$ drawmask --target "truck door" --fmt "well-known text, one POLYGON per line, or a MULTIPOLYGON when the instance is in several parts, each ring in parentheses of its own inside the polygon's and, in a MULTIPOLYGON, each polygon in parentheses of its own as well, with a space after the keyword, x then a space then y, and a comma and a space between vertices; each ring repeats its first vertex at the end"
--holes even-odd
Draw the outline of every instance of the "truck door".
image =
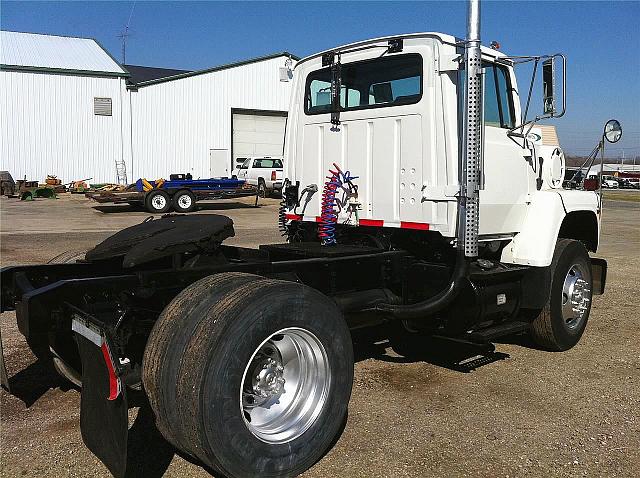
POLYGON ((486 61, 483 67, 484 77, 484 163, 483 177, 484 189, 480 191, 480 235, 518 233, 525 213, 527 197, 531 191, 532 183, 530 152, 508 136, 509 129, 515 126, 515 118, 519 110, 514 103, 513 96, 514 87, 508 66, 486 61))

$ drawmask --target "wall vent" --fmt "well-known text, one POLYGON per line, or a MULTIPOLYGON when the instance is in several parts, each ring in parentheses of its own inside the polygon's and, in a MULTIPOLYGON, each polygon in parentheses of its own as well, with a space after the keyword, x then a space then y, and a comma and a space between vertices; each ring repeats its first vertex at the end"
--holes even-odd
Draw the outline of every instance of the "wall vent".
POLYGON ((94 114, 102 116, 112 116, 112 99, 110 98, 94 97, 94 114))

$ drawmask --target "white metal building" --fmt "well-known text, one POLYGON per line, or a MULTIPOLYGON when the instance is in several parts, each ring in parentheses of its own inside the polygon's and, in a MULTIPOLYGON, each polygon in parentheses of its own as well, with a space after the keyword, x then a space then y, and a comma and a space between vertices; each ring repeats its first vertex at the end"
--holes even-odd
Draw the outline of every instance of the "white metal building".
POLYGON ((167 177, 172 173, 191 173, 195 178, 230 175, 233 159, 254 155, 282 155, 286 118, 291 88, 291 63, 298 58, 285 52, 204 70, 184 73, 132 84, 129 72, 116 61, 94 40, 88 39, 2 31, 0 41, 0 170, 8 170, 15 177, 43 181, 49 173, 56 175, 65 182, 92 177, 93 182, 116 182, 116 161, 125 161, 129 182, 141 177, 154 178, 167 177))
POLYGON ((126 83, 127 72, 94 40, 87 39, 1 31, 0 43, 0 170, 9 170, 15 179, 24 178, 43 181, 49 173, 68 181, 92 177, 96 181, 115 181, 115 163, 126 155, 126 132, 129 128, 126 83))
POLYGON ((298 60, 285 52, 272 55, 210 69, 139 83, 131 91, 131 104, 134 132, 132 139, 133 161, 133 176, 164 177, 173 172, 191 173, 194 177, 212 177, 230 175, 233 159, 255 155, 282 155, 285 125, 292 83, 281 76, 281 70, 289 59, 298 60))

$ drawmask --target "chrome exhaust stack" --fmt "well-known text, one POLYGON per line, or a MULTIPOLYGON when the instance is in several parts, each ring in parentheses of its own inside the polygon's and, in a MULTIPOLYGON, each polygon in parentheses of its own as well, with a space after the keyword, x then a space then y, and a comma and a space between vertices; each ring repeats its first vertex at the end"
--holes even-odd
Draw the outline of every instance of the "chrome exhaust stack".
POLYGON ((473 258, 478 256, 479 206, 479 190, 483 164, 482 127, 483 96, 482 91, 482 64, 480 42, 480 0, 470 0, 468 6, 468 31, 464 59, 466 75, 464 119, 464 133, 461 171, 460 194, 458 217, 458 247, 463 249, 465 258, 473 258))

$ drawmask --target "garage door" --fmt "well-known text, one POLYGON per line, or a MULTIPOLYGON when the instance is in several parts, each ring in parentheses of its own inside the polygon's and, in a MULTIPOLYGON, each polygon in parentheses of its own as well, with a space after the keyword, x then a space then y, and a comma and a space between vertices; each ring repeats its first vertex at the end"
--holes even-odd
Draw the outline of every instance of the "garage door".
POLYGON ((283 152, 284 135, 286 122, 286 117, 277 112, 273 115, 263 114, 252 114, 233 112, 233 162, 235 167, 239 158, 244 158, 252 156, 282 156, 283 152))

